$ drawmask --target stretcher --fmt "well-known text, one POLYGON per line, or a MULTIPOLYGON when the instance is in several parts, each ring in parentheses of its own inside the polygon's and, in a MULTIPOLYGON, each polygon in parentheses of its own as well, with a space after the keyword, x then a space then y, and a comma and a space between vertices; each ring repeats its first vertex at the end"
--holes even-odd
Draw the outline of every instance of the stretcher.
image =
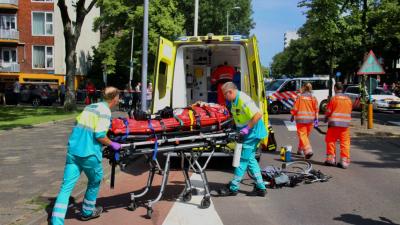
MULTIPOLYGON (((122 170, 139 156, 144 155, 148 162, 149 168, 149 172, 146 185, 139 193, 130 192, 130 202, 128 208, 134 211, 138 206, 136 200, 146 195, 152 187, 154 177, 157 172, 162 176, 161 188, 156 198, 146 202, 145 206, 147 209, 147 218, 152 218, 153 206, 162 198, 168 179, 172 155, 175 154, 181 159, 181 168, 183 172, 185 181, 185 187, 181 197, 182 201, 186 202, 191 200, 192 194, 192 186, 189 177, 189 171, 200 174, 204 187, 204 195, 199 208, 208 208, 211 203, 207 177, 205 171, 216 150, 221 150, 231 154, 230 148, 227 147, 228 143, 238 140, 240 136, 233 126, 233 122, 225 108, 226 107, 218 106, 207 108, 208 114, 203 107, 194 107, 183 109, 182 114, 173 114, 173 119, 184 125, 173 128, 166 125, 161 125, 164 119, 151 119, 147 121, 140 121, 133 119, 114 119, 108 136, 113 140, 122 144, 122 149, 119 151, 114 151, 109 148, 105 148, 102 155, 109 160, 112 166, 110 186, 114 188, 115 168, 118 164, 122 170), (163 153, 166 157, 164 168, 162 170, 157 156, 163 153), (199 162, 199 158, 207 151, 204 163, 199 162), (138 123, 147 122, 148 126, 139 127, 138 123), (194 116, 185 116, 195 110, 194 116), (191 121, 187 121, 186 117, 191 121), (133 122, 134 126, 129 122, 133 122)), ((168 121, 172 124, 172 120, 168 121)))

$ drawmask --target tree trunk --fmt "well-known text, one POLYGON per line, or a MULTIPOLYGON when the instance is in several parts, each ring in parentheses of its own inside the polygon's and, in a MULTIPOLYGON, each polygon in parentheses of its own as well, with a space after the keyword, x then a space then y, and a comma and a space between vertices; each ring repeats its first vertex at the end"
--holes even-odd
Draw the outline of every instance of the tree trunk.
MULTIPOLYGON (((75 43, 75 47, 66 48, 66 55, 65 59, 66 67, 66 85, 67 89, 66 98, 64 106, 65 111, 71 111, 76 109, 76 103, 75 86, 75 82, 76 62, 76 54, 75 49, 76 45, 75 43)), ((70 45, 74 45, 74 43, 69 43, 70 44, 66 44, 66 46, 70 45)), ((73 42, 73 40, 68 41, 73 42)))

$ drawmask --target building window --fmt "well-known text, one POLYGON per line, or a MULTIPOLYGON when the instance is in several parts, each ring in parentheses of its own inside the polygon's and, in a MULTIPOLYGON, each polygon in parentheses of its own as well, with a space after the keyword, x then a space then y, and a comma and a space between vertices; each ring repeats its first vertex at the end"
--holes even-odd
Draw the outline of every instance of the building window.
POLYGON ((54 67, 54 51, 52 46, 33 46, 32 61, 32 65, 34 69, 53 69, 54 67))
POLYGON ((2 61, 1 59, 2 64, 15 63, 17 62, 17 52, 16 48, 3 48, 1 49, 2 53, 2 56, 1 54, 2 59, 2 61))
POLYGON ((49 35, 53 35, 53 13, 51 12, 33 12, 32 15, 32 34, 35 35, 44 35, 42 36, 49 35))
POLYGON ((53 2, 53 0, 32 0, 32 2, 53 2))
POLYGON ((5 30, 16 30, 17 23, 16 22, 16 15, 9 15, 3 14, 1 15, 0 16, 0 29, 5 30))

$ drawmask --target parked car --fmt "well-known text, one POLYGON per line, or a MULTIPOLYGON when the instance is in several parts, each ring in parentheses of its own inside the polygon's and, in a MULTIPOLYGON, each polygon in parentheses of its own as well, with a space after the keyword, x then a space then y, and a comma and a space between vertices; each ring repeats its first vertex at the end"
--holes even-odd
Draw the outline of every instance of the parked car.
MULTIPOLYGON (((387 111, 393 111, 400 112, 400 98, 394 95, 392 92, 383 90, 383 88, 379 87, 377 87, 372 93, 371 97, 374 110, 387 111)), ((353 104, 360 98, 360 90, 358 86, 348 86, 345 91, 344 94, 345 94, 352 100, 353 104)), ((359 109, 359 105, 355 105, 355 109, 359 109)), ((367 95, 367 99, 369 95, 367 90, 366 97, 367 95)))
MULTIPOLYGON (((20 102, 27 103, 29 103, 36 107, 42 105, 46 105, 50 106, 51 105, 58 99, 58 94, 56 90, 51 89, 50 85, 45 83, 23 83, 22 85, 21 83, 20 102)), ((6 89, 6 100, 8 104, 15 104, 17 100, 14 95, 12 89, 8 89, 7 91, 6 89)))

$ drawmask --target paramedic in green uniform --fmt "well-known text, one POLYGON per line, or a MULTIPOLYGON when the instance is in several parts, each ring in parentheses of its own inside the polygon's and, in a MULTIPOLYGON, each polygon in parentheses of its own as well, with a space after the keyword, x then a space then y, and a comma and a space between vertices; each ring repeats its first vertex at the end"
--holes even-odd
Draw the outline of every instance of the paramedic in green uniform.
POLYGON ((99 217, 102 212, 102 207, 96 205, 96 200, 103 175, 102 160, 102 145, 109 146, 116 151, 120 149, 121 145, 108 139, 106 134, 110 126, 111 114, 111 108, 118 104, 119 98, 119 93, 117 89, 113 87, 106 87, 103 94, 104 101, 86 106, 82 113, 77 118, 76 123, 69 138, 67 149, 66 162, 63 179, 60 190, 53 209, 51 220, 52 225, 60 225, 64 224, 64 219, 67 211, 69 198, 74 187, 79 178, 82 171, 84 172, 88 179, 87 189, 83 201, 81 220, 87 220, 99 217))
POLYGON ((255 157, 257 147, 260 141, 267 136, 267 131, 262 119, 262 113, 251 98, 243 92, 239 91, 234 83, 228 82, 222 86, 222 89, 225 99, 231 102, 231 112, 237 128, 244 137, 242 150, 239 167, 235 168, 234 176, 227 188, 221 189, 219 194, 223 196, 233 195, 231 196, 237 195, 239 189, 239 185, 247 169, 254 175, 255 183, 254 190, 247 195, 252 196, 259 196, 264 197, 266 193, 266 188, 264 183, 262 177, 259 165, 255 157))

